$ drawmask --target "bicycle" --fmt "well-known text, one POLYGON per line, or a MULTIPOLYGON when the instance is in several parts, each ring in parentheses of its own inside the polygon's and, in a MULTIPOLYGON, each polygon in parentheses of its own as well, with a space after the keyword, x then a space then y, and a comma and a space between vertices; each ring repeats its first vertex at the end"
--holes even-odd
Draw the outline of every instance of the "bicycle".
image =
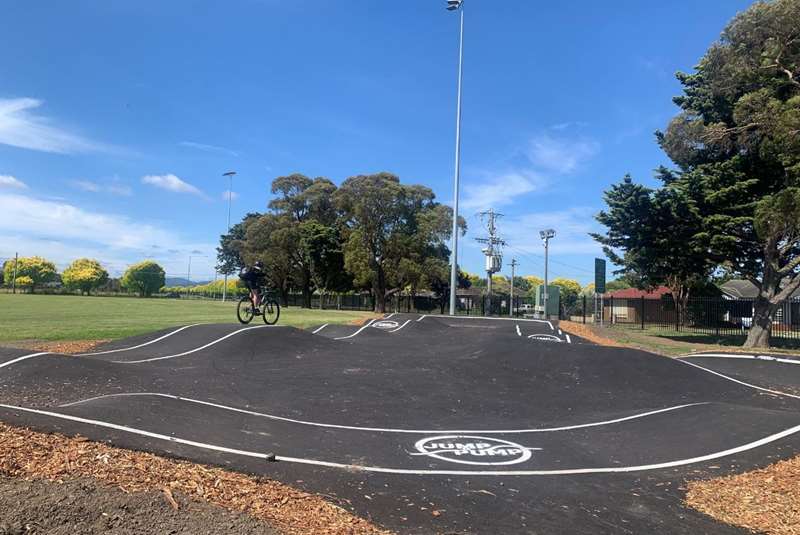
POLYGON ((262 297, 261 308, 254 306, 254 294, 252 291, 247 295, 242 297, 237 306, 237 317, 240 323, 245 324, 249 324, 256 315, 261 315, 265 324, 270 325, 275 325, 279 319, 280 313, 280 307, 279 303, 268 295, 267 289, 263 287, 259 289, 259 293, 262 297))

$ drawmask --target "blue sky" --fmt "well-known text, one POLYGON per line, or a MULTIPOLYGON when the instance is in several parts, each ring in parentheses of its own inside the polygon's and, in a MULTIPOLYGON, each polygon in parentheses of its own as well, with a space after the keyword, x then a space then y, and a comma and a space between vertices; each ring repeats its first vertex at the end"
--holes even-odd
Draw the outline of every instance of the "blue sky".
MULTIPOLYGON (((441 202, 452 202, 458 16, 444 9, 445 0, 295 0, 76 2, 3 2, 0 92, 0 257, 38 254, 54 259, 61 268, 77 256, 95 256, 117 275, 130 263, 149 257, 162 263, 170 275, 184 276, 192 254, 192 278, 213 278, 214 248, 227 216, 225 171, 235 169, 233 221, 250 211, 265 211, 272 178, 294 172, 341 181, 354 174, 391 170, 407 182, 431 186, 441 202)), ((459 254, 462 267, 477 273, 484 266, 476 237, 484 234, 476 213, 490 206, 506 215, 499 222, 500 233, 509 243, 504 259, 518 258, 520 274, 543 274, 539 229, 552 226, 559 234, 552 243, 552 275, 591 281, 594 257, 602 254, 586 233, 597 228, 592 216, 602 208, 602 191, 629 171, 638 180, 649 181, 655 166, 668 163, 654 142, 653 131, 664 126, 677 111, 670 98, 680 92, 673 72, 690 70, 733 15, 751 3, 743 0, 677 0, 659 3, 623 0, 610 4, 584 0, 569 2, 504 2, 467 0, 461 209, 471 228, 459 254)))

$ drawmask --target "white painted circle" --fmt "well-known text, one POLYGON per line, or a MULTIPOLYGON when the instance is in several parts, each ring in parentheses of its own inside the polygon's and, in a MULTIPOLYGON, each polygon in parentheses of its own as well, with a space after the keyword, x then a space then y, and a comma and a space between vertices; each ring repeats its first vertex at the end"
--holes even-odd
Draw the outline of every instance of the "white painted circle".
POLYGON ((415 443, 415 448, 418 452, 410 455, 431 457, 439 460, 461 464, 485 466, 494 465, 510 465, 522 463, 529 460, 532 456, 532 451, 542 448, 530 448, 503 439, 464 435, 445 435, 423 438, 415 443))
POLYGON ((379 329, 393 329, 399 327, 399 323, 395 321, 391 320, 380 320, 373 323, 372 327, 379 329))

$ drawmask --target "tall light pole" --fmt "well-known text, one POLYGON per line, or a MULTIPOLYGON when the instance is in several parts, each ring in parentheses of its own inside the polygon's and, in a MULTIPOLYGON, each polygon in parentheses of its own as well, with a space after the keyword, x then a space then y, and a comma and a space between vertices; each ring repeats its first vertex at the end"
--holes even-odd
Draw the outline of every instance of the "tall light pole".
POLYGON ((547 229, 540 232, 540 236, 544 243, 545 251, 545 263, 544 286, 544 318, 547 319, 548 311, 548 305, 549 283, 548 277, 549 251, 549 240, 555 237, 556 233, 554 229, 547 229))
POLYGON ((457 99, 456 138, 454 181, 454 190, 451 255, 450 298, 449 315, 456 315, 457 270, 458 250, 458 214, 460 167, 462 99, 464 24, 464 0, 447 0, 447 7, 448 11, 460 11, 459 61, 457 99))
MULTIPOLYGON (((225 176, 229 178, 228 201, 227 228, 227 232, 229 235, 231 226, 230 222, 231 214, 232 192, 232 182, 233 176, 237 173, 234 171, 230 171, 223 174, 225 176)), ((224 274, 223 296, 222 301, 225 302, 227 297, 227 287, 228 275, 227 270, 224 274)))

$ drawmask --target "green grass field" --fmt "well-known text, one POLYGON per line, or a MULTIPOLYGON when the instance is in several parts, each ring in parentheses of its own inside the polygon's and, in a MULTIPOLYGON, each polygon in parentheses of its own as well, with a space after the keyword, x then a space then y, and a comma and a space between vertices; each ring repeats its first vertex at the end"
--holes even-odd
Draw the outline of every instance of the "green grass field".
MULTIPOLYGON (((47 341, 100 340, 118 339, 171 327, 195 323, 237 323, 235 308, 236 302, 221 303, 216 301, 171 299, 148 299, 117 297, 91 297, 19 294, 0 294, 0 343, 31 340, 47 341)), ((302 328, 325 323, 346 323, 371 316, 367 312, 324 311, 295 308, 281 309, 279 325, 288 325, 302 328)), ((252 325, 263 324, 260 318, 254 318, 252 325)))

